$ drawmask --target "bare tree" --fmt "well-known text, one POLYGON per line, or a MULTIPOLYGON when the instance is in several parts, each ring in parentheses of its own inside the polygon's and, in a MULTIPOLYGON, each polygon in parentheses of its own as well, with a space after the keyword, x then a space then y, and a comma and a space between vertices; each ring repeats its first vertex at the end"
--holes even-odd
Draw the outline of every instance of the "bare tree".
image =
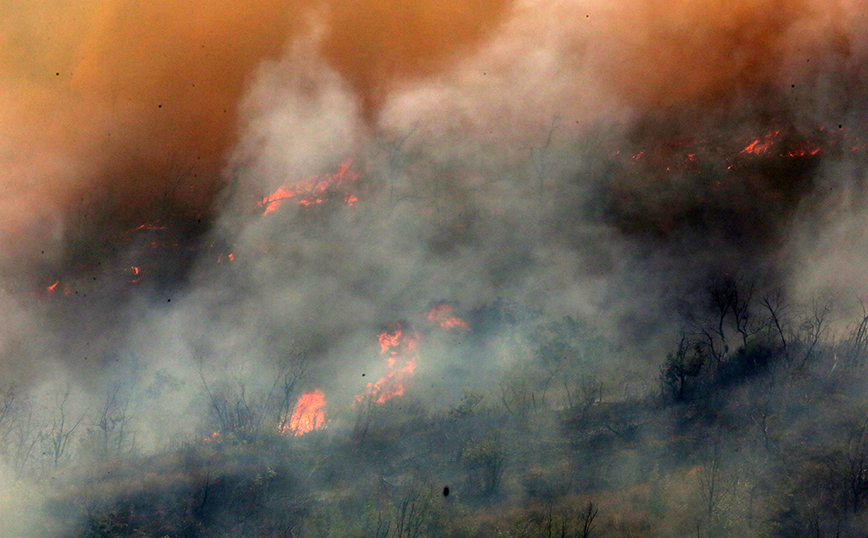
POLYGON ((375 495, 376 503, 373 516, 366 524, 365 535, 375 538, 418 538, 425 535, 429 535, 429 527, 433 520, 434 513, 432 499, 432 488, 424 481, 413 480, 409 484, 397 486, 390 485, 381 478, 379 492, 375 495))
POLYGON ((84 415, 70 416, 68 406, 71 389, 68 384, 65 391, 54 396, 54 415, 50 420, 48 424, 45 439, 48 448, 47 452, 53 468, 57 468, 63 460, 69 456, 73 436, 84 419, 84 415))
POLYGON ((864 419, 858 426, 850 428, 846 443, 843 447, 826 458, 826 464, 831 475, 832 483, 837 485, 841 503, 844 509, 854 513, 860 510, 868 497, 868 419, 864 419))
POLYGON ((751 280, 726 275, 723 279, 711 283, 707 288, 709 299, 711 322, 703 326, 696 326, 705 338, 713 357, 719 361, 726 358, 730 352, 727 336, 728 329, 733 330, 741 336, 743 348, 747 346, 747 340, 755 331, 751 307, 755 289, 755 283, 751 280))
POLYGON ((9 384, 0 397, 0 455, 12 469, 16 479, 20 479, 34 469, 30 469, 35 462, 39 446, 45 441, 45 432, 41 423, 34 418, 34 412, 32 403, 26 395, 21 393, 15 384, 9 384))
POLYGON ((842 348, 841 353, 847 364, 857 366, 863 364, 865 356, 868 351, 868 305, 865 298, 860 298, 860 302, 862 314, 858 321, 851 326, 849 333, 841 345, 842 348))
POLYGON ((222 434, 231 434, 247 439, 254 435, 259 426, 258 422, 261 418, 261 413, 257 413, 255 402, 249 398, 247 382, 242 371, 232 379, 224 372, 214 380, 210 380, 206 373, 205 358, 208 354, 205 346, 199 346, 195 352, 195 357, 200 386, 205 397, 208 412, 211 423, 211 427, 222 434))
POLYGON ((418 488, 412 488, 397 502, 394 527, 394 534, 395 538, 418 538, 424 530, 430 516, 430 505, 428 497, 422 489, 418 488))
POLYGON ((107 459, 130 453, 135 450, 135 433, 130 429, 131 417, 129 413, 130 396, 122 394, 123 383, 117 381, 108 388, 102 404, 97 410, 96 414, 91 420, 91 427, 88 432, 96 458, 107 459))
POLYGON ((544 514, 532 513, 520 526, 515 536, 549 538, 590 538, 595 527, 595 522, 599 509, 590 501, 580 509, 570 505, 564 505, 556 506, 554 502, 547 503, 544 514))
POLYGON ((760 305, 768 312, 769 318, 768 329, 775 334, 780 341, 784 360, 789 364, 791 361, 789 346, 790 336, 790 331, 787 325, 786 318, 788 307, 783 291, 779 288, 763 294, 760 300, 760 305))
POLYGON ((358 398, 354 404, 357 411, 356 421, 353 430, 352 435, 355 440, 360 441, 364 440, 372 422, 374 413, 376 407, 375 403, 379 395, 377 392, 368 392, 358 398))
POLYGON ((663 391, 680 401, 686 397, 688 380, 698 376, 702 370, 704 363, 703 354, 699 344, 694 344, 693 353, 689 354, 690 346, 686 335, 682 335, 677 352, 668 355, 665 363, 661 366, 660 379, 663 391))
POLYGON ((280 358, 276 363, 276 370, 273 383, 263 401, 265 414, 272 417, 279 431, 286 430, 294 407, 299 385, 308 375, 310 367, 310 355, 308 350, 295 346, 290 352, 280 358))
POLYGON ((594 526, 594 522, 598 513, 598 510, 590 500, 580 514, 579 522, 581 525, 581 532, 576 535, 582 538, 590 538, 594 526))
POLYGON ((545 181, 548 170, 549 162, 548 156, 553 136, 558 127, 560 119, 559 115, 553 116, 547 132, 545 141, 543 145, 539 147, 531 147, 531 162, 534 174, 537 184, 538 193, 542 206, 545 207, 545 181))
POLYGON ((485 495, 490 495, 496 493, 500 486, 505 459, 505 455, 497 437, 472 444, 464 448, 461 455, 461 459, 467 474, 468 483, 477 491, 485 495))
POLYGON ((5 445, 6 438, 10 434, 12 427, 12 423, 14 419, 15 412, 21 398, 19 391, 14 383, 10 383, 0 393, 0 446, 5 445))
POLYGON ((737 481, 724 467, 720 432, 718 432, 713 439, 707 458, 700 469, 698 477, 700 498, 703 512, 703 517, 706 527, 706 536, 717 536, 721 517, 734 493, 737 481))
POLYGON ((388 191, 388 201, 390 206, 397 202, 396 193, 396 178, 399 169, 403 167, 406 158, 402 148, 418 127, 419 123, 417 120, 409 131, 405 134, 380 143, 381 148, 387 152, 387 174, 386 179, 387 183, 386 188, 388 191))
POLYGON ((811 300, 807 313, 802 322, 797 340, 798 346, 801 351, 801 359, 798 364, 799 368, 804 368, 816 357, 817 347, 827 335, 830 329, 830 318, 833 308, 833 300, 831 296, 817 296, 811 300))

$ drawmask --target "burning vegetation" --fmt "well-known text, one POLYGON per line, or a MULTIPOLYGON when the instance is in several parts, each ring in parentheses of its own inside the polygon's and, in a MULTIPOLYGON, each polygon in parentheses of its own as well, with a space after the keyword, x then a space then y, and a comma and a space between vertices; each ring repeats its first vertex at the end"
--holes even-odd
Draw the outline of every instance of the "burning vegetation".
POLYGON ((312 431, 325 428, 325 400, 323 392, 317 390, 312 392, 301 395, 290 419, 282 429, 282 433, 289 433, 296 436, 312 431))
POLYGON ((347 191, 359 178, 360 174, 351 169, 354 160, 350 159, 340 164, 338 171, 334 174, 322 176, 314 176, 299 182, 290 187, 281 186, 276 191, 262 199, 258 206, 264 209, 264 216, 276 210, 285 202, 290 200, 300 205, 305 206, 320 204, 326 199, 337 196, 349 207, 359 200, 355 195, 347 191))
POLYGON ((342 3, 208 0, 101 1, 68 6, 12 0, 0 24, 1 97, 11 105, 0 112, 0 235, 0 535, 4 538, 325 538, 361 536, 376 538, 850 537, 868 535, 868 279, 865 274, 868 176, 868 38, 861 1, 614 2, 348 1, 342 3))
POLYGON ((394 397, 404 394, 406 384, 414 372, 418 358, 416 349, 419 338, 418 333, 413 332, 405 323, 395 322, 392 327, 384 330, 378 337, 381 349, 381 353, 387 357, 387 372, 377 381, 368 384, 364 393, 356 396, 356 401, 360 402, 366 399, 371 399, 380 405, 394 397))

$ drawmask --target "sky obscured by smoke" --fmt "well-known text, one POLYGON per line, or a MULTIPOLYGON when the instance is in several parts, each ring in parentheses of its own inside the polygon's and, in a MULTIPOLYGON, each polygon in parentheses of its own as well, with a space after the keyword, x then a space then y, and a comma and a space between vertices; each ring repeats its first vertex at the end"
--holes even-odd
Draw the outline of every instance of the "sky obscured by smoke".
MULTIPOLYGON (((865 215, 861 202, 866 154, 849 148, 864 142, 867 5, 859 1, 762 0, 733 2, 640 0, 636 2, 500 1, 367 2, 192 1, 37 3, 9 0, 0 3, 0 164, 0 263, 5 287, 0 347, 9 357, 8 370, 38 371, 42 360, 90 375, 113 361, 149 371, 190 361, 201 353, 238 365, 256 365, 302 341, 330 364, 314 379, 344 387, 349 398, 360 373, 378 360, 374 338, 380 324, 420 316, 432 301, 448 301, 467 312, 504 297, 550 316, 591 317, 626 342, 649 343, 675 325, 665 308, 711 272, 728 269, 768 273, 793 290, 832 288, 859 291, 865 215), (94 229, 134 227, 176 211, 203 225, 189 241, 226 244, 238 261, 220 273, 209 249, 184 250, 172 285, 123 294, 123 300, 93 292, 62 312, 40 293, 77 262, 94 229), (350 157, 360 176, 355 207, 336 203, 316 212, 291 204, 264 218, 255 203, 281 186, 334 171, 350 157), (787 169, 775 161, 727 168, 745 146, 777 129, 776 147, 823 142, 823 154, 787 169), (690 151, 702 170, 670 171, 690 151), (373 349, 368 359, 358 358, 365 345, 373 349)), ((98 256, 76 271, 102 289, 114 287, 98 256)), ((143 248, 119 241, 106 265, 150 255, 143 248)))

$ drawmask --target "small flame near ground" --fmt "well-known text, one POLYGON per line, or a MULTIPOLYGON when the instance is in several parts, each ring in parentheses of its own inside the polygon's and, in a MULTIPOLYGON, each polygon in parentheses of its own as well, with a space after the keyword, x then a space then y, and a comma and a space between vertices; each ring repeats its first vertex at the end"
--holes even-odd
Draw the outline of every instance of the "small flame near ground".
POLYGON ((324 393, 319 390, 303 394, 299 398, 297 405, 289 421, 281 427, 281 433, 298 436, 311 431, 325 428, 325 402, 324 393))
POLYGON ((387 354, 387 371, 378 381, 367 384, 365 391, 355 397, 357 403, 369 398, 380 404, 385 402, 396 396, 404 394, 405 387, 408 380, 413 374, 418 359, 416 349, 419 337, 417 333, 405 330, 401 323, 395 323, 393 327, 383 330, 378 337, 381 348, 381 354, 387 354))
MULTIPOLYGON (((323 176, 314 176, 297 183, 291 187, 282 186, 268 196, 264 197, 258 206, 265 209, 263 216, 275 211, 287 200, 291 198, 297 198, 299 205, 307 206, 319 204, 323 202, 322 194, 331 189, 342 189, 348 184, 354 182, 361 176, 350 168, 354 160, 348 159, 339 165, 338 171, 334 174, 323 176)), ((352 206, 358 199, 355 195, 347 194, 343 198, 347 205, 352 206)))

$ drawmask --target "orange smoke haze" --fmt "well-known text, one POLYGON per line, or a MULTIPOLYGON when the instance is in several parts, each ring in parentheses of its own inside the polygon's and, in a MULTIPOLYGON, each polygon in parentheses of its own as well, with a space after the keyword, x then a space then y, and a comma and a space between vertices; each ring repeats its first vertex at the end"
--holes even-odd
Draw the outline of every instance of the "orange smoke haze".
POLYGON ((782 75, 800 75, 836 56, 846 59, 854 45, 848 35, 854 22, 848 20, 844 6, 847 2, 799 0, 737 0, 730 2, 683 0, 643 0, 639 2, 615 2, 591 16, 603 17, 597 38, 603 42, 597 70, 611 87, 626 101, 637 107, 668 106, 689 100, 712 101, 757 91, 762 85, 777 82, 782 75))
POLYGON ((331 30, 323 45, 323 52, 330 62, 346 77, 361 96, 367 116, 377 109, 396 80, 405 77, 431 74, 445 68, 448 62, 461 52, 472 52, 472 46, 495 30, 512 2, 508 0, 420 0, 413 2, 401 2, 393 0, 336 0, 330 7, 329 23, 331 30))
MULTIPOLYGON (((670 105, 687 100, 709 100, 771 81, 788 62, 817 60, 816 54, 845 58, 855 48, 849 36, 859 27, 845 3, 800 0, 676 1, 650 0, 581 4, 553 1, 514 3, 510 0, 439 0, 404 2, 393 0, 248 0, 159 0, 133 3, 111 0, 52 3, 5 0, 0 15, 0 98, 10 107, 0 112, 0 176, 4 194, 0 202, 1 227, 15 230, 45 215, 72 213, 102 195, 102 216, 135 218, 159 205, 208 210, 221 186, 219 178, 226 153, 237 137, 237 106, 262 59, 280 56, 293 39, 308 37, 312 25, 322 29, 318 52, 355 90, 365 119, 373 120, 385 99, 405 81, 435 74, 492 42, 509 19, 545 7, 558 18, 546 22, 566 44, 561 58, 566 77, 580 69, 590 70, 592 82, 610 88, 610 94, 635 107, 670 105)), ((537 38, 542 42, 550 32, 541 28, 537 38)), ((63 234, 61 227, 47 233, 63 234)))
MULTIPOLYGON (((66 209, 101 187, 110 206, 131 206, 138 211, 167 202, 182 207, 207 209, 220 185, 217 180, 226 151, 236 139, 237 106, 257 66, 263 59, 279 56, 292 39, 308 34, 311 22, 327 27, 320 45, 324 56, 355 87, 371 118, 391 78, 427 73, 442 67, 452 55, 469 47, 494 25, 508 3, 504 0, 452 0, 408 4, 394 0, 331 3, 317 0, 254 0, 243 2, 224 0, 158 0, 132 3, 115 0, 86 0, 69 3, 35 3, 22 0, 7 0, 0 10, 0 99, 14 107, 0 112, 0 159, 3 165, 4 206, 20 207, 39 197, 47 214, 66 209)), ((4 207, 5 226, 17 227, 32 216, 27 212, 4 207)))

